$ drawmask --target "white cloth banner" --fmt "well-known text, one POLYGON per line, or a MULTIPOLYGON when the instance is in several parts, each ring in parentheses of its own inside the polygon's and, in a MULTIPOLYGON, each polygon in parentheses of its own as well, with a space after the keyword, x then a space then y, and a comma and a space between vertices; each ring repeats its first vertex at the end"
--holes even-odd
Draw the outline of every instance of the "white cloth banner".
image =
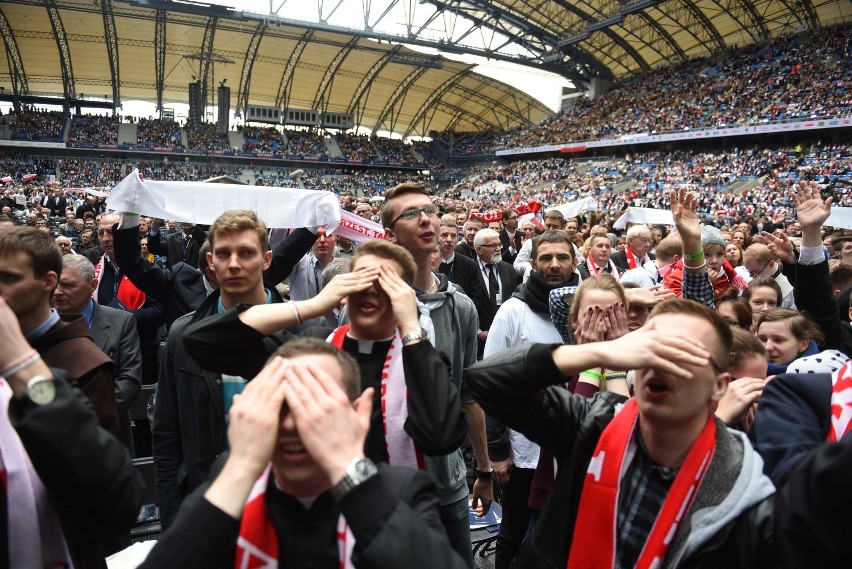
POLYGON ((846 229, 852 229, 852 207, 832 207, 831 214, 824 224, 824 226, 835 227, 846 229))
POLYGON ((674 221, 673 216, 670 210, 664 210, 649 208, 645 208, 630 207, 612 226, 616 229, 625 229, 628 223, 640 223, 660 225, 674 225, 674 221))
POLYGON ((593 198, 589 197, 583 199, 554 207, 549 209, 554 209, 560 211, 566 219, 576 217, 582 213, 588 211, 598 211, 600 205, 593 198))
POLYGON ((136 169, 115 186, 107 200, 107 207, 112 211, 131 212, 153 217, 191 223, 210 224, 225 211, 239 209, 254 211, 271 228, 327 226, 329 234, 336 229, 340 220, 340 207, 338 199, 333 193, 325 191, 197 182, 157 181, 141 180, 136 169))
POLYGON ((385 239, 384 231, 382 226, 355 214, 341 209, 341 216, 340 223, 334 233, 338 236, 357 242, 364 242, 373 239, 385 239))

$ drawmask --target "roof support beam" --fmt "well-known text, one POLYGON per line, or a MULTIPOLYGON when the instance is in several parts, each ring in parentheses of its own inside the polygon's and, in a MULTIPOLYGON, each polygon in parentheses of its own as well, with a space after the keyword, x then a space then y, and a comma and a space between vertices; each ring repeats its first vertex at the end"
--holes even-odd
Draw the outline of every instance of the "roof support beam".
POLYGON ((156 102, 156 111, 163 112, 163 96, 165 76, 166 35, 166 10, 157 10, 155 18, 154 50, 155 68, 156 102))
POLYGON ((651 17, 644 11, 636 12, 637 17, 643 21, 647 27, 657 34, 666 44, 679 61, 682 62, 687 60, 687 56, 678 43, 656 20, 651 17))
POLYGON ((256 59, 260 44, 267 26, 265 21, 258 24, 251 39, 243 64, 235 109, 235 114, 238 118, 246 111, 249 99, 249 94, 253 65, 256 59))
MULTIPOLYGON (((396 104, 403 99, 409 88, 426 72, 427 68, 423 67, 415 70, 406 77, 398 86, 386 104, 385 107, 375 123, 373 132, 379 130, 384 124, 386 120, 391 114, 396 104)), ((385 127, 389 131, 393 131, 393 128, 385 127)))
POLYGON ((44 4, 50 20, 60 59, 61 69, 62 73, 64 97, 68 101, 76 99, 75 86, 71 54, 65 30, 59 11, 54 0, 44 0, 44 4))
POLYGON ((682 8, 686 10, 708 35, 715 45, 715 49, 708 48, 709 52, 725 50, 726 46, 725 42, 718 30, 710 21, 702 10, 696 6, 692 0, 679 0, 682 8))
POLYGON ((432 92, 424 102, 411 122, 409 128, 404 134, 402 138, 407 139, 411 134, 412 130, 441 99, 445 93, 462 79, 473 73, 473 68, 469 68, 460 72, 446 81, 440 86, 432 92))
MULTIPOLYGON (((460 85, 457 85, 453 88, 462 92, 469 98, 474 99, 474 98, 486 101, 485 107, 493 111, 496 109, 502 110, 506 115, 516 117, 521 124, 525 126, 530 126, 531 124, 528 117, 521 111, 517 109, 512 109, 508 107, 501 102, 491 98, 485 97, 480 93, 478 93, 460 85)), ((504 125, 497 125, 502 128, 504 125)))
POLYGON ((402 47, 399 43, 393 49, 389 51, 373 65, 369 71, 365 74, 355 91, 348 107, 348 113, 354 114, 356 125, 360 125, 363 106, 361 100, 371 87, 375 79, 386 66, 389 62, 391 58, 398 54, 402 47))
POLYGON ((359 38, 353 37, 335 56, 329 65, 318 87, 312 107, 322 112, 326 111, 326 95, 329 88, 332 83, 336 73, 347 57, 358 45, 359 38))
POLYGON ((112 79, 113 102, 114 108, 121 107, 120 88, 121 84, 120 77, 119 55, 118 42, 115 21, 112 9, 112 4, 111 0, 101 0, 101 7, 104 25, 104 35, 112 79))
POLYGON ((29 95, 28 79, 14 33, 6 17, 0 7, 0 34, 4 40, 6 54, 11 77, 14 98, 12 103, 17 113, 20 111, 20 95, 29 95))
POLYGON ((291 53, 282 75, 275 103, 275 106, 283 110, 289 105, 290 95, 295 68, 303 52, 313 36, 314 29, 307 29, 298 43, 291 53))
POLYGON ((455 126, 459 123, 462 118, 466 119, 477 126, 481 130, 485 130, 494 125, 493 122, 487 120, 480 114, 472 114, 467 110, 446 102, 440 101, 437 107, 444 107, 451 110, 454 118, 450 122, 446 130, 450 131, 455 129, 455 126))

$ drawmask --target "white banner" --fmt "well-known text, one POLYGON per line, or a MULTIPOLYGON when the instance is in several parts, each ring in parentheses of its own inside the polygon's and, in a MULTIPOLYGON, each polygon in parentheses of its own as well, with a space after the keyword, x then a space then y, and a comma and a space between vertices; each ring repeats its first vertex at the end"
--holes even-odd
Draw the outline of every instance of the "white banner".
POLYGON ((337 235, 356 242, 364 242, 373 239, 385 239, 384 231, 382 226, 369 220, 348 211, 341 210, 341 215, 340 224, 334 232, 337 235))
POLYGON ((588 211, 598 211, 600 205, 591 196, 583 199, 554 207, 548 209, 554 209, 560 211, 566 219, 576 217, 582 213, 588 211))
POLYGON ((846 229, 852 229, 852 207, 833 207, 831 210, 831 214, 824 224, 824 226, 841 228, 846 229))
POLYGON ((625 229, 629 223, 640 223, 660 225, 674 225, 674 221, 673 216, 670 210, 664 210, 649 208, 645 208, 630 207, 612 226, 616 229, 625 229))
POLYGON ((212 184, 201 182, 153 181, 140 179, 137 169, 131 173, 115 186, 107 200, 107 207, 112 211, 131 212, 153 217, 191 223, 210 224, 226 210, 241 209, 254 211, 270 228, 326 226, 329 233, 336 229, 340 220, 340 207, 338 199, 333 193, 324 191, 229 184, 212 184))

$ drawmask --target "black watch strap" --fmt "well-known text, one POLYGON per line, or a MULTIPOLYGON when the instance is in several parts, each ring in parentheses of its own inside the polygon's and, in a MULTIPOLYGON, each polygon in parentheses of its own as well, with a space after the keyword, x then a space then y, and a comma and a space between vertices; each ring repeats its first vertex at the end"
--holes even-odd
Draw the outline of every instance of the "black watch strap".
POLYGON ((492 469, 488 471, 482 471, 478 469, 477 468, 476 474, 476 478, 480 480, 492 480, 493 476, 493 469, 492 469))

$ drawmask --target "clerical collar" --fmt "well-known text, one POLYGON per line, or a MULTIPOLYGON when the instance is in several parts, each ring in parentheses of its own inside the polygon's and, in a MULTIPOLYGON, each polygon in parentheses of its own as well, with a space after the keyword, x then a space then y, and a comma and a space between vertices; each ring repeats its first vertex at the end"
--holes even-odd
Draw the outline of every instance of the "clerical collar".
POLYGON ((278 482, 277 478, 276 478, 273 473, 272 477, 275 489, 284 494, 291 497, 302 505, 305 510, 310 510, 310 509, 319 496, 320 495, 316 495, 303 497, 294 496, 288 493, 282 489, 278 482))
POLYGON ((384 342, 389 342, 393 340, 393 335, 389 338, 377 340, 364 340, 353 337, 348 331, 346 337, 357 343, 358 347, 358 352, 361 354, 372 354, 374 344, 384 342))

